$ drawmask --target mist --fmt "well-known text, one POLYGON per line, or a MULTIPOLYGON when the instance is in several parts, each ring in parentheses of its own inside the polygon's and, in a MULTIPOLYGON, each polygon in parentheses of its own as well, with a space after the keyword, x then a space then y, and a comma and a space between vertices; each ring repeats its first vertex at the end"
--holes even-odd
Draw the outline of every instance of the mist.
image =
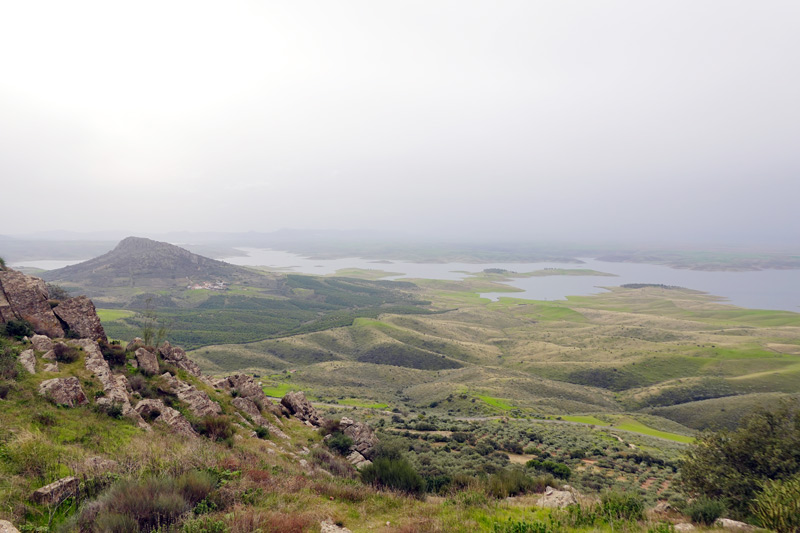
POLYGON ((1 235, 61 231, 151 234, 162 232, 269 232, 284 228, 369 231, 379 234, 486 240, 649 242, 795 245, 800 237, 796 200, 800 195, 800 77, 799 3, 727 1, 625 2, 436 1, 376 2, 8 2, 0 19, 0 172, 3 215, 1 235))

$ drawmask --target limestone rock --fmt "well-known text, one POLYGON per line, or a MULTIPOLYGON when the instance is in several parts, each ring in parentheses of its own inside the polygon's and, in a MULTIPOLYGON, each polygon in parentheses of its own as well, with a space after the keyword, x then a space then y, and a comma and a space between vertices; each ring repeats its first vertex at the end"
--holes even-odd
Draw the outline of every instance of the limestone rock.
POLYGON ((236 397, 232 402, 235 407, 246 414, 250 416, 254 423, 267 429, 268 429, 271 435, 275 435, 283 439, 289 439, 289 436, 285 434, 282 430, 272 424, 263 416, 255 403, 251 399, 240 397, 236 397))
POLYGON ((98 316, 94 305, 90 299, 85 296, 78 296, 64 301, 54 308, 54 312, 56 316, 66 323, 70 330, 77 333, 80 337, 95 340, 100 339, 107 340, 107 338, 98 316))
POLYGON ((352 451, 348 456, 347 454, 346 460, 352 464, 355 468, 360 469, 373 463, 362 455, 362 454, 357 451, 352 451))
POLYGON ((194 415, 199 416, 215 415, 221 413, 221 409, 220 405, 210 399, 206 393, 197 389, 197 388, 174 377, 169 372, 165 372, 161 377, 161 381, 157 388, 164 393, 175 395, 181 401, 187 404, 194 415))
POLYGON ((718 527, 733 531, 740 531, 745 532, 754 531, 756 527, 746 523, 730 519, 724 518, 720 518, 715 522, 715 526, 718 527))
POLYGON ((0 520, 0 533, 20 533, 18 529, 15 528, 11 522, 4 520, 0 520))
POLYGON ((214 382, 215 387, 230 391, 235 391, 241 397, 247 398, 254 401, 268 401, 268 399, 259 385, 255 381, 253 377, 245 374, 236 374, 214 382))
POLYGON ((690 523, 679 523, 674 525, 674 527, 675 531, 680 533, 685 532, 693 531, 696 529, 694 525, 690 523))
POLYGON ((367 459, 371 459, 375 453, 374 450, 378 443, 378 440, 371 428, 366 424, 360 422, 356 422, 344 416, 340 421, 340 426, 344 434, 353 440, 353 444, 350 449, 357 452, 367 459))
POLYGON ((149 426, 131 406, 129 396, 130 386, 125 376, 113 374, 107 362, 104 358, 97 342, 89 339, 81 339, 74 342, 85 351, 85 368, 98 378, 103 386, 104 396, 97 400, 96 404, 107 409, 117 403, 122 409, 123 416, 132 420, 141 428, 149 430, 149 426))
POLYGON ((19 358, 18 356, 19 361, 25 369, 27 371, 31 374, 35 374, 36 372, 35 368, 36 360, 33 349, 29 349, 20 353, 19 358))
POLYGON ((306 398, 303 392, 289 392, 281 399, 281 404, 287 414, 309 423, 314 426, 318 427, 322 425, 323 420, 316 410, 306 398))
POLYGON ((660 514, 668 514, 673 509, 672 505, 665 501, 661 501, 653 508, 653 512, 660 514))
POLYGON ((159 367, 157 356, 144 348, 139 348, 135 351, 135 355, 138 366, 138 368, 146 374, 151 375, 158 373, 159 367))
POLYGON ((55 373, 59 372, 59 370, 58 363, 52 363, 45 365, 45 366, 43 370, 44 372, 55 373))
POLYGON ((194 376, 201 376, 201 372, 199 366, 186 356, 186 354, 184 350, 178 347, 172 347, 169 342, 164 342, 160 348, 159 346, 159 352, 166 363, 171 364, 180 369, 184 370, 194 376))
POLYGON ((75 494, 79 486, 79 480, 75 477, 66 477, 37 490, 32 495, 32 499, 37 503, 44 505, 54 505, 75 494))
POLYGON ((34 350, 43 352, 47 352, 53 349, 53 344, 52 340, 48 337, 44 335, 33 335, 31 339, 30 338, 34 350))
POLYGON ((80 385, 79 379, 73 376, 68 378, 56 378, 44 381, 39 385, 39 394, 44 396, 57 404, 73 407, 80 405, 84 405, 88 403, 86 396, 80 385))
POLYGON ((348 528, 341 527, 336 525, 331 519, 327 519, 327 520, 320 522, 320 533, 352 533, 348 528))
POLYGON ((563 508, 569 505, 578 503, 574 493, 570 491, 563 491, 557 490, 552 487, 548 486, 545 491, 545 492, 539 499, 537 503, 537 507, 548 508, 563 508))
POLYGON ((55 361, 56 360, 55 351, 52 349, 42 355, 43 359, 51 361, 55 361))
POLYGON ((165 405, 161 399, 146 399, 140 401, 135 408, 138 414, 157 423, 162 423, 169 427, 175 433, 187 436, 198 436, 187 419, 176 410, 165 405))
POLYGON ((126 351, 134 351, 139 348, 143 348, 145 346, 144 342, 141 338, 137 337, 136 336, 133 340, 128 343, 126 347, 126 351))
POLYGON ((0 317, 4 323, 14 318, 23 319, 29 322, 36 333, 53 337, 64 337, 64 329, 48 303, 48 292, 44 281, 39 278, 26 275, 12 269, 0 270, 0 292, 2 296, 0 300, 0 317))

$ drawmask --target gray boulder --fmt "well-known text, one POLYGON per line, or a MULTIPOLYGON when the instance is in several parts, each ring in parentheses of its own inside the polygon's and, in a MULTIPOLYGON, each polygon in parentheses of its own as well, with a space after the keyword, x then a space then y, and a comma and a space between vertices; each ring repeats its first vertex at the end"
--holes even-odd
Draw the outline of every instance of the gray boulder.
POLYGON ((137 361, 138 368, 148 375, 153 375, 159 372, 159 366, 157 356, 153 353, 144 348, 138 348, 135 352, 136 361, 137 361))
POLYGON ((25 370, 32 374, 36 373, 35 367, 36 363, 34 352, 31 348, 20 353, 19 358, 18 356, 19 361, 25 370))
POLYGON ((306 398, 303 392, 289 392, 281 399, 281 407, 288 416, 294 416, 312 426, 320 427, 323 423, 323 419, 316 410, 306 398))
POLYGON ((344 416, 340 421, 340 426, 344 434, 353 440, 352 451, 357 452, 366 459, 371 459, 374 455, 378 440, 371 428, 366 424, 360 422, 356 422, 344 416))
POLYGON ((140 401, 135 408, 138 414, 145 418, 154 422, 164 424, 173 432, 186 436, 198 436, 189 422, 179 411, 165 405, 162 400, 156 399, 146 399, 140 401))
POLYGON ((171 346, 169 342, 164 342, 159 348, 158 350, 165 362, 185 371, 190 374, 197 377, 201 376, 202 374, 198 365, 188 358, 184 350, 178 347, 171 346))
POLYGON ((84 405, 88 403, 86 396, 80 385, 79 379, 73 376, 68 378, 56 378, 44 381, 39 385, 39 394, 60 405, 65 405, 71 407, 75 407, 79 405, 84 405))
POLYGON ((4 520, 0 520, 0 533, 20 533, 18 529, 15 528, 11 522, 4 520))
POLYGON ((29 322, 36 333, 55 338, 64 336, 64 330, 48 302, 49 295, 44 281, 39 278, 26 275, 12 269, 0 270, 0 320, 5 323, 13 319, 23 319, 29 322))
POLYGON ((538 507, 547 508, 563 508, 569 505, 578 503, 576 498, 573 492, 564 490, 557 490, 549 486, 546 489, 544 494, 538 499, 537 504, 538 507))
POLYGON ((42 505, 54 505, 73 495, 77 492, 79 485, 79 480, 75 477, 66 477, 37 490, 32 495, 33 501, 42 505))
POLYGON ((84 296, 79 296, 61 302, 54 310, 55 315, 65 323, 66 323, 70 330, 77 333, 82 338, 87 338, 93 340, 107 340, 107 338, 98 316, 94 305, 88 297, 84 296))
POLYGON ((30 338, 34 350, 43 352, 47 352, 53 349, 53 344, 52 340, 48 337, 44 335, 33 335, 31 339, 30 338))
POLYGON ((216 415, 222 412, 220 405, 210 399, 207 393, 172 376, 168 371, 160 376, 161 378, 158 388, 161 392, 174 395, 181 401, 187 404, 193 414, 200 417, 210 415, 216 415))

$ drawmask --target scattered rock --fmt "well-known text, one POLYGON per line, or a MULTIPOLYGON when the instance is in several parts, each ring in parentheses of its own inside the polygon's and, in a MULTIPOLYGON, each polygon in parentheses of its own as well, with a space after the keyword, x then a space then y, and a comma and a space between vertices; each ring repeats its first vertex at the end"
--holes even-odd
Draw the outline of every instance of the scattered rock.
POLYGON ((55 373, 59 372, 59 370, 58 363, 52 363, 45 365, 45 366, 43 370, 44 372, 55 373))
POLYGON ((44 396, 55 403, 61 405, 65 405, 71 407, 75 407, 79 405, 84 405, 88 403, 86 396, 80 385, 78 378, 73 377, 67 378, 56 378, 44 381, 39 385, 39 394, 44 396))
POLYGON ((104 358, 97 342, 89 339, 81 339, 75 342, 85 351, 85 368, 97 377, 103 386, 104 396, 96 401, 97 405, 107 409, 116 404, 121 407, 123 416, 132 420, 141 428, 146 430, 150 427, 132 407, 129 399, 130 386, 125 376, 113 374, 107 362, 104 358))
POLYGON ((362 455, 362 454, 357 451, 352 451, 348 456, 347 454, 346 460, 356 468, 360 469, 373 463, 362 455))
POLYGON ((42 355, 42 359, 48 360, 51 361, 55 361, 56 359, 55 351, 51 349, 42 355))
POLYGON ((696 529, 694 525, 690 523, 679 523, 674 525, 674 528, 676 532, 686 532, 693 531, 696 529))
POLYGON ((674 508, 667 502, 661 501, 653 508, 653 512, 660 514, 668 514, 674 508))
POLYGON ((85 460, 83 464, 83 472, 90 473, 96 475, 112 472, 119 466, 118 462, 113 460, 104 458, 99 456, 94 456, 85 460))
POLYGON ((0 270, 0 315, 0 319, 3 323, 13 319, 23 319, 29 322, 36 333, 54 338, 64 336, 64 330, 48 302, 49 295, 44 281, 39 278, 26 275, 11 269, 0 270))
POLYGON ((756 527, 746 523, 730 519, 724 518, 720 518, 715 522, 715 526, 723 528, 727 530, 736 531, 754 531, 756 527))
POLYGON ((378 440, 371 428, 366 424, 360 422, 356 422, 344 416, 340 421, 340 426, 344 434, 353 440, 352 450, 359 453, 366 459, 371 459, 374 454, 374 450, 378 443, 378 440))
POLYGON ((135 408, 136 412, 143 417, 158 423, 162 423, 169 427, 173 432, 187 436, 198 436, 192 427, 188 420, 176 410, 165 405, 161 399, 146 399, 140 401, 135 408))
POLYGON ((19 530, 14 527, 12 523, 5 520, 0 520, 0 533, 20 533, 19 530))
POLYGON ((337 526, 331 519, 327 519, 327 520, 320 522, 320 533, 351 533, 351 530, 343 527, 337 526))
POLYGON ((157 356, 153 353, 144 348, 139 348, 135 351, 135 355, 138 366, 138 368, 148 375, 153 375, 159 372, 159 366, 157 356))
POLYGON ((139 337, 135 337, 134 339, 127 344, 126 349, 127 352, 135 351, 136 349, 145 347, 144 341, 140 338, 139 337))
POLYGON ((552 487, 548 486, 545 491, 545 492, 539 499, 537 503, 537 507, 548 508, 563 508, 569 505, 578 503, 574 493, 570 491, 557 490, 552 487))
POLYGON ((86 338, 94 340, 101 339, 105 341, 107 338, 93 303, 87 296, 79 296, 61 302, 54 310, 55 315, 67 325, 70 331, 75 332, 82 338, 86 338))
POLYGON ((295 417, 316 427, 320 427, 323 422, 322 418, 306 398, 303 392, 289 392, 281 399, 281 405, 284 409, 287 415, 295 417))
POLYGON ((255 402, 247 398, 239 397, 233 399, 232 403, 235 407, 249 416, 255 424, 267 428, 271 435, 275 435, 283 439, 289 439, 289 436, 285 434, 282 430, 272 424, 265 418, 264 418, 255 402))
POLYGON ((172 347, 169 342, 164 342, 158 350, 165 362, 185 371, 194 376, 198 377, 202 375, 199 366, 186 356, 186 354, 184 350, 178 347, 172 347))
POLYGON ((79 486, 79 480, 75 477, 66 477, 37 490, 32 495, 32 499, 37 503, 44 505, 54 505, 75 494, 79 486))
POLYGON ((31 341, 34 350, 43 352, 47 352, 53 349, 53 344, 52 340, 48 337, 44 335, 32 335, 31 341))
POLYGON ((31 374, 36 374, 35 366, 36 364, 36 360, 33 349, 29 349, 20 353, 19 358, 18 356, 19 361, 25 369, 27 371, 31 374))
POLYGON ((215 415, 221 413, 221 409, 220 405, 210 399, 207 393, 199 390, 195 387, 180 380, 171 375, 168 371, 161 375, 161 381, 157 388, 164 393, 175 395, 180 400, 187 404, 194 415, 199 416, 215 415))

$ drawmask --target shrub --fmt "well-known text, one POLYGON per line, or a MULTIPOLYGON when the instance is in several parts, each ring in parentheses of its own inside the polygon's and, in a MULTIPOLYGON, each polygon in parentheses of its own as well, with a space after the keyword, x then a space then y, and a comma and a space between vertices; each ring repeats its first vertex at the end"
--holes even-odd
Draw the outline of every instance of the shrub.
POLYGON ((640 496, 633 494, 610 491, 603 494, 601 498, 601 511, 604 517, 610 520, 642 520, 644 517, 644 503, 640 496))
POLYGON ((261 426, 256 426, 255 430, 256 436, 260 439, 267 439, 270 437, 270 433, 268 428, 261 426))
POLYGON ((229 439, 233 436, 234 429, 229 419, 224 416, 207 415, 200 421, 194 424, 194 429, 199 433, 215 441, 223 441, 229 439))
POLYGON ((312 461, 329 472, 339 477, 351 478, 355 477, 355 470, 352 465, 340 456, 331 454, 327 450, 320 448, 316 448, 312 450, 312 461))
POLYGON ((53 348, 53 350, 55 355, 56 361, 67 364, 77 361, 79 354, 77 349, 73 347, 67 345, 63 343, 56 343, 53 348))
POLYGON ((2 346, 0 349, 0 378, 9 380, 13 380, 18 376, 17 359, 11 347, 7 346, 2 346))
POLYGON ((361 472, 362 482, 377 486, 405 492, 414 495, 419 495, 424 491, 425 485, 423 480, 408 461, 404 458, 395 459, 386 457, 378 457, 372 464, 365 467, 361 472))
POLYGON ((105 360, 112 366, 124 366, 126 362, 126 353, 124 347, 119 345, 111 344, 101 340, 100 345, 101 352, 105 360))
POLYGON ((46 288, 48 293, 49 299, 59 301, 68 299, 71 297, 68 291, 61 286, 56 284, 51 283, 47 283, 46 288))
POLYGON ((762 526, 780 533, 795 533, 800 531, 800 475, 788 480, 779 480, 767 482, 762 486, 762 491, 753 503, 752 508, 753 513, 759 520, 762 526))
POLYGON ((31 337, 34 332, 30 323, 22 319, 12 319, 5 324, 5 334, 18 340, 20 340, 26 336, 31 337))
POLYGON ((696 500, 687 506, 684 511, 691 519, 695 523, 706 525, 712 525, 725 512, 726 506, 722 501, 701 497, 696 500))
POLYGON ((533 491, 534 483, 530 477, 518 470, 502 470, 497 473, 489 477, 487 484, 487 491, 490 496, 497 498, 504 498, 533 491))
POLYGON ((327 446, 341 455, 347 455, 354 442, 351 438, 338 431, 331 435, 326 441, 327 446))

